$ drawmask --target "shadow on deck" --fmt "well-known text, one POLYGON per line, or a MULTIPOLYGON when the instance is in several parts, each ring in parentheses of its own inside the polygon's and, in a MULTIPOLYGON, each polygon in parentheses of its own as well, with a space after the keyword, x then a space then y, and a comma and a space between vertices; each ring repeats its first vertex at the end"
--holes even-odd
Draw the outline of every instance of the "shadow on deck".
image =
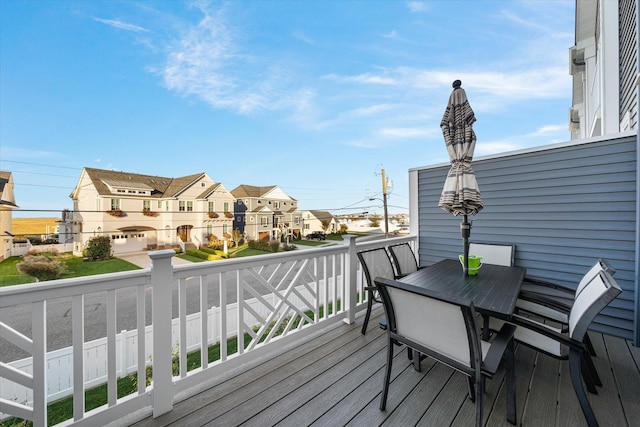
MULTIPOLYGON (((301 346, 254 366, 249 366, 218 384, 174 406, 173 411, 155 419, 147 417, 135 426, 197 425, 236 426, 292 426, 313 425, 317 426, 436 425, 470 426, 474 423, 474 405, 467 397, 466 377, 430 359, 423 360, 420 372, 414 371, 402 347, 397 349, 386 412, 379 410, 379 395, 382 387, 386 353, 386 335, 377 325, 377 320, 372 320, 366 336, 360 335, 361 317, 355 324, 335 326, 301 346)), ((517 411, 518 426, 580 426, 586 424, 573 390, 566 361, 559 361, 519 345, 516 351, 517 411)), ((597 395, 590 395, 591 403, 601 426, 635 425, 640 418, 640 349, 622 339, 590 332, 598 356, 594 359, 603 383, 597 395)), ((485 395, 485 426, 510 426, 505 417, 504 374, 502 370, 494 379, 487 381, 485 395)))

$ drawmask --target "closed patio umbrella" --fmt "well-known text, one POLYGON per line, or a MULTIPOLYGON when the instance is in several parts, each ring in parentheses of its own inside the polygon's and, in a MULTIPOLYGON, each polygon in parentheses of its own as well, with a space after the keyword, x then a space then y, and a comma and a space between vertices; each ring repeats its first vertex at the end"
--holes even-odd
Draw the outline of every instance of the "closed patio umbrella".
POLYGON ((441 127, 451 163, 451 167, 446 178, 439 203, 439 207, 456 216, 462 215, 461 234, 463 239, 464 273, 468 275, 468 251, 471 226, 468 220, 468 216, 477 214, 483 207, 479 189, 471 164, 476 142, 476 136, 473 130, 472 126, 476 119, 465 92, 461 87, 461 81, 456 79, 453 83, 453 89, 441 123, 441 127))

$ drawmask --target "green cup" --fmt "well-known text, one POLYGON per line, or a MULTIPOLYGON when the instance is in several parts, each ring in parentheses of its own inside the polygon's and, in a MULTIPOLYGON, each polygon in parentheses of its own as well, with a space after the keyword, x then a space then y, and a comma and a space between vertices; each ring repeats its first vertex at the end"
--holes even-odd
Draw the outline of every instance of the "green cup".
MULTIPOLYGON (((477 275, 478 271, 482 265, 482 257, 480 256, 473 255, 469 255, 468 271, 468 275, 477 275)), ((460 256, 459 254, 459 258, 464 270, 464 256, 462 253, 460 256)))

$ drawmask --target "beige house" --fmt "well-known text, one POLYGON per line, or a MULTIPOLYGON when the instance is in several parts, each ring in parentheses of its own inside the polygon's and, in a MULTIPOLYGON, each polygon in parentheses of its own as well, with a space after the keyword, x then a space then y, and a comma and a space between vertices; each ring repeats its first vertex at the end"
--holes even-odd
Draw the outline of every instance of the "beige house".
POLYGON ((303 211, 304 227, 303 235, 305 236, 315 231, 322 231, 328 234, 339 232, 339 225, 337 220, 329 211, 315 210, 303 211))
POLYGON ((107 235, 111 238, 114 254, 140 251, 150 249, 179 247, 183 248, 198 247, 207 243, 208 236, 214 235, 221 239, 224 234, 232 232, 234 198, 221 183, 215 183, 205 172, 178 178, 172 178, 88 168, 84 168, 77 185, 70 195, 75 205, 66 228, 71 228, 74 238, 74 253, 81 254, 88 241, 95 236, 107 235))
POLYGON ((0 171, 0 261, 11 256, 11 251, 13 242, 12 225, 12 210, 18 207, 15 202, 14 191, 14 185, 11 172, 0 171))
POLYGON ((283 236, 295 237, 299 236, 303 228, 302 213, 297 207, 297 200, 289 196, 277 186, 265 186, 261 187, 246 185, 240 185, 230 192, 236 200, 234 211, 235 216, 234 227, 242 232, 247 240, 264 240, 277 239, 283 236))

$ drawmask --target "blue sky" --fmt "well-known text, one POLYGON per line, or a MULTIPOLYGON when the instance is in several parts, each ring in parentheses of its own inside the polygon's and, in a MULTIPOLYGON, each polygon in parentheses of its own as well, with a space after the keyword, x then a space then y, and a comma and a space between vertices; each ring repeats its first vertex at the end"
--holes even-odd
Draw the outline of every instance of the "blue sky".
POLYGON ((439 125, 455 79, 461 79, 477 118, 474 128, 478 139, 475 157, 570 140, 567 119, 572 100, 567 51, 574 43, 574 1, 484 1, 286 0, 210 1, 0 1, 0 169, 13 172, 17 202, 21 209, 14 216, 58 216, 61 209, 72 209, 70 194, 84 166, 171 177, 204 172, 230 190, 239 185, 277 185, 297 200, 301 209, 324 209, 337 214, 363 211, 382 213, 381 202, 367 199, 381 197, 381 168, 394 183, 389 198, 389 212, 408 213, 408 169, 449 162, 439 125))

